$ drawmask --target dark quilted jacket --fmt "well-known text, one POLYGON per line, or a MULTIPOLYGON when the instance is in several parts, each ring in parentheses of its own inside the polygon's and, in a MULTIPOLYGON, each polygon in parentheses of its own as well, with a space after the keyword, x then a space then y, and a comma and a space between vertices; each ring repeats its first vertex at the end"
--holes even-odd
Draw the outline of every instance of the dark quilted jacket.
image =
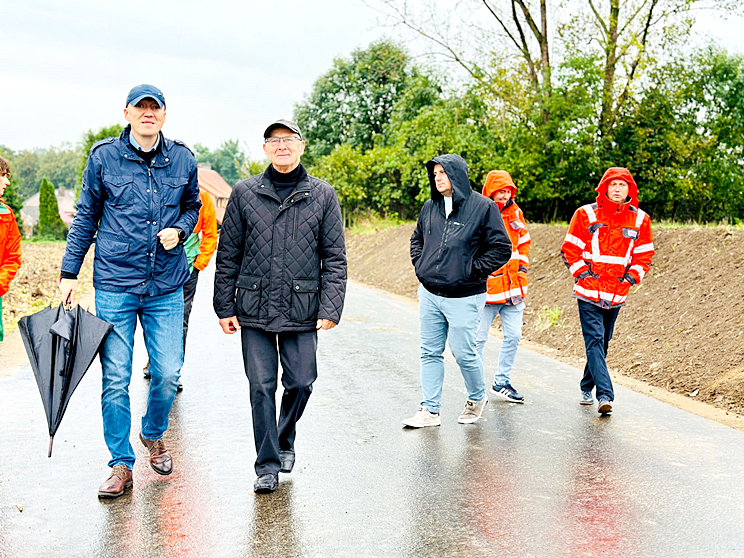
POLYGON ((315 330, 317 319, 327 319, 336 323, 340 321, 345 295, 347 272, 343 224, 339 203, 334 190, 329 184, 305 174, 291 195, 282 203, 265 172, 237 183, 230 197, 223 222, 217 254, 213 306, 219 318, 237 317, 241 326, 253 327, 275 332, 315 330))

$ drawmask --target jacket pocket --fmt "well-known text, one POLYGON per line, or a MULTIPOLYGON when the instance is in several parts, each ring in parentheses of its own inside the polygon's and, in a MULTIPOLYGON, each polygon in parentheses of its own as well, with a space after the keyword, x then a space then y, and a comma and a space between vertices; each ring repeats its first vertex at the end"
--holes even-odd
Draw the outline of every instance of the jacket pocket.
POLYGON ((107 238, 99 236, 96 241, 97 248, 102 252, 110 255, 119 256, 126 254, 129 252, 130 245, 125 242, 111 240, 107 238))
POLYGON ((163 186, 161 190, 163 206, 176 206, 180 205, 184 190, 188 182, 188 177, 169 177, 163 179, 162 182, 163 186))
POLYGON ((626 228, 628 227, 622 229, 622 234, 624 238, 628 239, 637 240, 639 236, 639 231, 638 229, 630 228, 626 228))
POLYGON ((238 314, 242 316, 255 318, 259 315, 261 292, 261 276, 239 276, 236 285, 237 290, 236 297, 236 302, 238 310, 238 314))
POLYGON ((133 175, 105 175, 103 179, 105 190, 108 202, 111 206, 130 208, 133 201, 133 175))
POLYGON ((315 279, 293 279, 292 284, 291 309, 291 320, 295 322, 305 322, 317 319, 319 307, 319 280, 315 279))

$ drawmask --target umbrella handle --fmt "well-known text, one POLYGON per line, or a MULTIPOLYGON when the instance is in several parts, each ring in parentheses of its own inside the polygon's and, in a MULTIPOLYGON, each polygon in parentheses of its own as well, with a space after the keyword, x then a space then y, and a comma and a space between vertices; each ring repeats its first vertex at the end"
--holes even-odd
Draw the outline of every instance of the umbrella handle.
POLYGON ((51 458, 52 453, 53 441, 54 437, 52 436, 50 436, 49 448, 48 453, 48 457, 51 458))

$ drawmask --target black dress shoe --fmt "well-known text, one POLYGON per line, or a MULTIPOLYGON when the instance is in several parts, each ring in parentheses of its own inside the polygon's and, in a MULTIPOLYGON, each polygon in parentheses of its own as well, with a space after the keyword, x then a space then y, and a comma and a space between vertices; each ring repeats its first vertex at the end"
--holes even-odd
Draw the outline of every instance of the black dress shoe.
POLYGON ((289 450, 287 451, 279 451, 280 459, 280 472, 285 473, 291 473, 293 469, 295 462, 295 455, 294 451, 289 450))
POLYGON ((254 483, 254 493, 270 493, 276 490, 278 483, 278 474, 267 473, 269 474, 263 474, 257 477, 256 481, 254 483))

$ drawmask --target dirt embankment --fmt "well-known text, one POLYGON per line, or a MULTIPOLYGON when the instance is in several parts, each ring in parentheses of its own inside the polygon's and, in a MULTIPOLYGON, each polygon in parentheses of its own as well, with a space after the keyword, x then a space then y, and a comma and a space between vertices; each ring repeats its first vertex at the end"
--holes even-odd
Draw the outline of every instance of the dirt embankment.
MULTIPOLYGON (((608 363, 613 372, 697 401, 708 403, 728 412, 744 414, 744 241, 744 231, 719 228, 656 228, 654 232, 655 257, 649 274, 641 285, 634 288, 619 316, 608 356, 608 363)), ((529 227, 532 240, 529 294, 526 302, 524 340, 543 346, 543 352, 581 368, 585 360, 576 302, 571 295, 572 281, 560 257, 560 249, 567 226, 533 225, 529 227)), ((347 235, 350 278, 393 293, 415 299, 418 285, 408 254, 412 225, 405 225, 368 235, 347 235)))
MULTIPOLYGON (((57 279, 66 244, 60 243, 46 244, 40 243, 23 243, 22 248, 22 264, 7 293, 3 299, 3 317, 6 331, 16 330, 17 322, 21 317, 37 312, 50 304, 59 304, 60 300, 57 279)), ((80 272, 78 294, 86 293, 92 289, 92 270, 93 252, 91 249, 80 272)))
MULTIPOLYGON (((17 368, 28 362, 23 344, 17 332, 17 323, 21 317, 37 312, 49 305, 58 305, 60 301, 57 278, 65 247, 63 243, 50 244, 24 243, 22 247, 22 264, 17 275, 11 283, 9 291, 3 298, 3 320, 5 328, 5 339, 0 345, 0 377, 13 374, 17 368)), ((92 289, 92 270, 93 252, 91 249, 79 274, 78 294, 90 293, 92 289)), ((92 305, 92 296, 79 299, 85 308, 92 305)))

